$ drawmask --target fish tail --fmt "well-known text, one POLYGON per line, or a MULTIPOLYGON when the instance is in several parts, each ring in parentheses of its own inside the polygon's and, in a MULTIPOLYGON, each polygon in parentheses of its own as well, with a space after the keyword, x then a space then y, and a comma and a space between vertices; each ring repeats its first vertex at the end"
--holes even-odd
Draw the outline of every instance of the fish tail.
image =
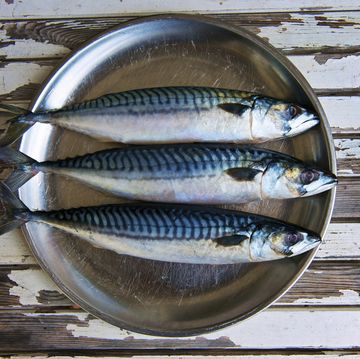
POLYGON ((0 182, 0 235, 1 235, 18 227, 27 222, 29 219, 28 213, 29 211, 24 205, 10 190, 6 185, 0 182))
POLYGON ((5 181, 6 186, 12 191, 16 190, 29 180, 31 178, 37 174, 37 172, 32 165, 37 162, 36 161, 22 153, 11 148, 7 147, 2 147, 4 148, 0 148, 0 170, 6 168, 12 168, 13 170, 9 177, 5 181))
POLYGON ((0 146, 4 146, 8 145, 12 143, 16 140, 34 124, 35 122, 30 119, 28 115, 32 113, 27 110, 13 105, 0 104, 0 115, 13 116, 10 118, 0 120, 0 146))

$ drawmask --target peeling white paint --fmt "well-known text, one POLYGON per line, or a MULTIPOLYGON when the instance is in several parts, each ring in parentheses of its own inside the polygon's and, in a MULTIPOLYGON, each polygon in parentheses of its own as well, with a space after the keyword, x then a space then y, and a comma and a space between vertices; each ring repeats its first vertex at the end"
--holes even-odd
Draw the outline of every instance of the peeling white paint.
MULTIPOLYGON (((36 41, 32 39, 23 39, 21 40, 15 40, 15 43, 8 45, 4 47, 0 47, 0 56, 2 56, 6 59, 10 59, 37 58, 53 56, 60 57, 66 55, 70 51, 61 45, 52 44, 47 42, 43 43, 36 41)), ((0 42, 14 41, 5 35, 5 31, 0 30, 0 42)))
POLYGON ((41 83, 52 70, 52 66, 41 65, 31 62, 15 62, 13 63, 7 63, 4 67, 0 68, 0 95, 9 93, 25 85, 32 83, 41 83))
POLYGON ((300 56, 290 56, 288 57, 304 76, 313 88, 317 88, 321 89, 328 88, 336 89, 347 88, 356 88, 360 87, 360 55, 351 55, 340 58, 331 58, 323 64, 318 63, 313 55, 309 56, 302 55, 300 56))
MULTIPOLYGON (((215 332, 199 336, 205 339, 214 340, 223 338, 243 349, 248 348, 268 349, 283 348, 339 348, 343 349, 357 346, 360 335, 360 311, 343 311, 332 308, 332 310, 311 311, 307 310, 266 310, 245 321, 215 332)), ((96 338, 113 340, 134 339, 148 339, 150 344, 155 337, 134 333, 130 333, 97 319, 90 319, 88 328, 70 324, 66 326, 74 337, 96 338)), ((187 340, 197 338, 196 337, 177 338, 177 340, 187 340)))
POLYGON ((286 0, 259 0, 255 2, 252 0, 243 0, 203 1, 179 0, 167 2, 158 0, 140 1, 128 1, 108 0, 105 2, 101 2, 94 0, 88 0, 85 5, 81 0, 68 1, 60 0, 52 0, 43 4, 38 2, 16 1, 14 3, 2 5, 1 12, 2 18, 14 18, 33 17, 48 18, 53 17, 98 16, 114 16, 114 14, 148 14, 172 12, 179 12, 196 13, 200 12, 209 13, 236 13, 243 12, 247 13, 278 12, 298 11, 303 9, 312 10, 357 10, 360 5, 358 1, 344 0, 337 2, 330 0, 319 0, 315 2, 311 0, 290 1, 286 0))
POLYGON ((0 265, 4 264, 8 265, 19 264, 32 264, 36 263, 36 262, 24 238, 20 229, 16 229, 0 236, 0 265))
POLYGON ((338 159, 342 159, 359 158, 360 156, 360 140, 358 139, 335 139, 334 142, 336 149, 337 147, 336 155, 338 159))
MULTIPOLYGON (((71 332, 74 337, 93 337, 95 333, 96 338, 103 339, 115 340, 119 340, 128 339, 134 336, 134 333, 119 328, 109 324, 102 320, 98 319, 91 319, 87 322, 88 326, 81 326, 74 324, 68 324, 66 327, 67 330, 71 332)), ((156 338, 154 337, 140 334, 136 334, 136 339, 145 339, 156 338)))
POLYGON ((330 96, 326 97, 318 97, 324 110, 331 127, 333 128, 333 133, 342 132, 356 132, 360 130, 360 97, 352 96, 330 96))
POLYGON ((27 270, 12 270, 8 276, 8 278, 18 284, 9 289, 9 294, 15 296, 19 296, 19 303, 23 305, 35 305, 39 303, 36 297, 38 296, 40 290, 49 290, 61 292, 60 290, 54 283, 46 273, 40 269, 29 269, 27 270))
POLYGON ((340 295, 338 296, 328 296, 321 298, 316 298, 298 299, 293 302, 293 304, 323 304, 325 300, 327 305, 347 305, 350 301, 354 305, 360 305, 360 294, 357 292, 353 290, 343 289, 345 290, 339 290, 340 295))
POLYGON ((279 25, 275 26, 260 27, 258 35, 268 39, 273 46, 289 50, 295 48, 314 47, 318 48, 326 46, 338 46, 342 47, 349 46, 357 46, 360 41, 360 35, 359 28, 360 16, 356 13, 325 13, 320 14, 290 14, 290 19, 283 22, 279 25), (358 25, 334 27, 319 25, 325 21, 335 24, 342 21, 349 23, 353 22, 358 25), (317 20, 319 16, 326 18, 326 20, 317 20))

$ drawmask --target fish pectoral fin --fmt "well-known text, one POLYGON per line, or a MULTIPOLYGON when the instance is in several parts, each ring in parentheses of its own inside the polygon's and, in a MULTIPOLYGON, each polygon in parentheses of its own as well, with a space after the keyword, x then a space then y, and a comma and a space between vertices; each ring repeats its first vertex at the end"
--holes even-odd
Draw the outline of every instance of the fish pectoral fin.
POLYGON ((232 235, 218 238, 214 239, 218 246, 225 246, 223 247, 234 246, 239 244, 243 241, 250 238, 249 237, 248 235, 238 234, 234 234, 236 235, 232 235))
POLYGON ((241 116, 243 113, 249 109, 250 109, 250 106, 245 105, 236 103, 221 103, 223 104, 219 104, 218 107, 227 112, 231 113, 235 115, 241 116))
POLYGON ((233 168, 226 170, 226 173, 234 179, 238 181, 250 181, 254 179, 256 175, 263 171, 257 169, 236 167, 238 168, 233 168))

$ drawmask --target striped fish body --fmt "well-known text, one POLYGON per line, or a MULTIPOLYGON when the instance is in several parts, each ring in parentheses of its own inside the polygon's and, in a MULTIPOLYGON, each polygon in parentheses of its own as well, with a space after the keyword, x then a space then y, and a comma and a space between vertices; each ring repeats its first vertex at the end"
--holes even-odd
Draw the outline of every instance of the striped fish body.
POLYGON ((107 141, 138 144, 192 142, 223 142, 254 143, 279 138, 293 136, 315 126, 319 121, 316 115, 297 105, 255 94, 236 90, 210 88, 204 87, 165 87, 163 88, 143 89, 111 94, 49 112, 29 113, 20 116, 9 122, 10 126, 7 131, 0 135, 0 145, 8 144, 15 140, 19 135, 36 122, 52 124, 88 135, 103 141, 107 141))
POLYGON ((283 234, 290 229, 294 233, 295 227, 285 225, 265 217, 260 217, 233 211, 227 211, 213 208, 183 207, 160 205, 139 205, 117 205, 74 209, 51 212, 31 212, 28 216, 28 220, 44 223, 88 241, 95 246, 111 250, 117 253, 154 260, 184 263, 215 264, 222 264, 241 263, 276 259, 286 256, 282 253, 274 251, 269 246, 270 241, 269 234, 277 231, 283 234))
POLYGON ((111 250, 121 254, 162 261, 186 263, 228 264, 277 259, 302 253, 317 246, 320 240, 319 236, 301 228, 265 217, 217 208, 206 207, 146 204, 128 204, 91 207, 46 212, 29 210, 10 190, 7 186, 0 182, 0 235, 29 222, 36 222, 48 225, 90 242, 95 246, 111 250))
POLYGON ((231 103, 240 102, 250 106, 251 102, 248 98, 251 94, 230 90, 225 90, 202 88, 163 88, 136 90, 108 95, 46 114, 33 115, 33 119, 40 122, 46 122, 91 136, 104 141, 139 144, 144 143, 162 143, 216 141, 244 142, 253 141, 250 126, 250 107, 240 116, 225 111, 218 107, 222 102, 231 103))
POLYGON ((163 145, 148 147, 132 147, 100 151, 93 154, 52 162, 45 162, 33 165, 31 173, 40 171, 60 174, 77 180, 105 192, 109 192, 115 195, 130 199, 179 203, 242 203, 262 199, 261 181, 263 173, 268 163, 282 155, 265 150, 227 145, 163 145), (245 172, 244 178, 239 177, 245 172))
POLYGON ((223 237, 244 230, 251 221, 250 217, 219 213, 215 213, 205 210, 191 210, 162 206, 148 206, 150 207, 121 205, 119 206, 110 206, 83 208, 52 212, 32 212, 30 220, 47 224, 88 241, 98 247, 108 249, 121 254, 162 261, 189 263, 211 263, 216 264, 246 262, 250 260, 249 253, 249 241, 244 241, 235 248, 225 247, 219 247, 216 240, 223 237))

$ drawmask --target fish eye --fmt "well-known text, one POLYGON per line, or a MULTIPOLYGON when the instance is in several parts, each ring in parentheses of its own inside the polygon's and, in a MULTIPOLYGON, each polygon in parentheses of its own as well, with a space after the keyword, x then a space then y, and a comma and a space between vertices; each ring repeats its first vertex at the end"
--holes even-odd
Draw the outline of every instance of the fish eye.
POLYGON ((311 170, 305 170, 301 173, 300 178, 301 182, 306 185, 309 184, 315 180, 317 180, 319 177, 319 173, 315 171, 311 170))
POLYGON ((294 245, 303 239, 303 237, 301 233, 287 233, 285 237, 285 245, 289 246, 293 246, 294 245))
POLYGON ((297 116, 297 115, 301 113, 301 111, 299 107, 294 105, 290 105, 289 108, 289 113, 292 119, 293 118, 297 116))

